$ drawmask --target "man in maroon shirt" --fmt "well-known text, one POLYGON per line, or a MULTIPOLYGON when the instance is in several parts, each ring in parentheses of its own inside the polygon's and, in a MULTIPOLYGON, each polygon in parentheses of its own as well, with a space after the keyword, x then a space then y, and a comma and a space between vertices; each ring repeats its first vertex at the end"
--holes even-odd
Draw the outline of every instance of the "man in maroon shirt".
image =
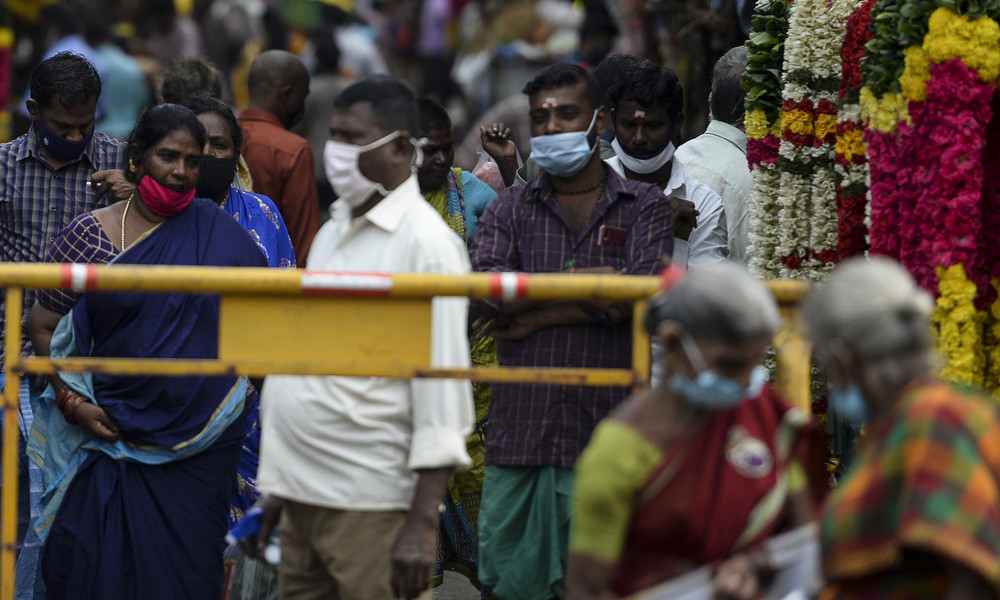
MULTIPOLYGON (((537 180, 503 190, 481 216, 470 252, 473 271, 655 275, 668 263, 674 246, 670 203, 657 187, 620 177, 603 162, 596 150, 598 133, 610 117, 592 75, 574 64, 557 64, 544 70, 523 89, 528 97, 532 156, 544 172, 537 180)), ((492 597, 504 600, 546 600, 564 596, 562 567, 565 563, 574 465, 597 423, 629 394, 628 388, 567 385, 493 383, 486 437, 486 459, 479 526, 480 544, 479 580, 492 588, 492 597)), ((482 301, 470 307, 474 315, 493 318, 498 360, 501 366, 601 368, 631 368, 632 331, 630 310, 615 303, 556 301, 482 301)))
POLYGON ((296 263, 304 266, 312 240, 320 226, 317 192, 315 185, 313 153, 307 140, 289 131, 303 116, 310 83, 309 74, 302 62, 292 54, 284 51, 273 50, 262 53, 251 65, 248 80, 250 98, 248 108, 241 113, 239 119, 244 131, 245 146, 242 152, 249 167, 255 192, 268 196, 275 202, 288 229, 296 255, 296 263))

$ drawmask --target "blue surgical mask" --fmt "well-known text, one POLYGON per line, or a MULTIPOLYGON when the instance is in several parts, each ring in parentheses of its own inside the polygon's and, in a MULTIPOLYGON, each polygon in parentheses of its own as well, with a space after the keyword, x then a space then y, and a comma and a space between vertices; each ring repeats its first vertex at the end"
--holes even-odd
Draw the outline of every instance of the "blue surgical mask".
POLYGON ((749 386, 744 387, 732 379, 722 376, 708 369, 700 352, 692 340, 686 335, 681 338, 684 351, 690 361, 701 369, 693 380, 679 373, 671 376, 668 383, 672 391, 680 395, 691 405, 709 409, 721 409, 733 407, 745 400, 756 398, 761 392, 767 380, 767 371, 761 367, 755 367, 751 373, 749 386))
POLYGON ((853 382, 845 387, 831 387, 829 395, 829 404, 831 410, 852 424, 860 425, 869 421, 871 417, 871 411, 858 383, 853 382))
POLYGON ((38 129, 38 137, 44 147, 46 152, 53 157, 60 160, 71 160, 81 155, 91 142, 94 132, 93 127, 90 132, 79 141, 71 141, 64 137, 60 136, 47 127, 42 119, 36 119, 34 122, 38 129))
POLYGON ((532 137, 530 141, 531 149, 530 157, 544 170, 550 174, 560 177, 569 177, 579 172, 587 163, 593 154, 595 147, 590 144, 588 138, 596 122, 596 110, 590 125, 586 131, 579 131, 532 137))

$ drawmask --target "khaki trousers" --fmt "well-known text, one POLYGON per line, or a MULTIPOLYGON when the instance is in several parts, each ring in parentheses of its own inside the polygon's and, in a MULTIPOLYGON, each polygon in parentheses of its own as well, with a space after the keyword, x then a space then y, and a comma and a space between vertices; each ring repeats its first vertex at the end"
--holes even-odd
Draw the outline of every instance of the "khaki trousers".
MULTIPOLYGON (((362 512, 331 509, 294 502, 286 499, 280 520, 281 560, 279 567, 279 581, 283 600, 395 600, 390 583, 390 554, 392 546, 405 518, 404 511, 378 511, 362 512)), ((418 600, 432 600, 433 592, 427 589, 418 600)))

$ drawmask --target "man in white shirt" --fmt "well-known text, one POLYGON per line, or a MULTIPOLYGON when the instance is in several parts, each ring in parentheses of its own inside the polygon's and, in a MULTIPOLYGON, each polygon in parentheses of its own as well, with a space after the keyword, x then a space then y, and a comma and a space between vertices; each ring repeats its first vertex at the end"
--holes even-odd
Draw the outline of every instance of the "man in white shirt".
POLYGON ((645 62, 625 70, 612 85, 609 94, 616 137, 612 144, 617 155, 604 161, 614 170, 627 178, 654 184, 663 189, 666 196, 691 201, 697 212, 697 224, 685 227, 680 222, 675 230, 673 262, 688 267, 725 260, 727 256, 727 229, 724 205, 719 195, 689 175, 674 155, 675 147, 672 141, 683 122, 683 88, 672 70, 650 62, 645 62))
POLYGON ((745 46, 738 46, 731 49, 719 59, 715 66, 709 100, 712 119, 705 133, 679 147, 675 155, 683 164, 686 172, 719 194, 724 202, 728 233, 729 259, 746 264, 747 260, 747 247, 749 199, 752 181, 746 155, 747 138, 744 126, 744 107, 745 91, 740 81, 747 64, 747 50, 745 46))
MULTIPOLYGON (((470 465, 465 442, 475 420, 469 381, 418 379, 413 381, 354 377, 270 376, 264 384, 261 403, 263 427, 258 485, 269 496, 260 503, 265 512, 256 550, 260 553, 280 512, 281 554, 279 573, 282 597, 286 600, 348 598, 379 600, 428 598, 440 505, 452 471, 470 465)), ((338 195, 330 219, 316 235, 307 263, 308 269, 338 271, 468 273, 470 266, 464 244, 424 200, 412 169, 418 109, 411 89, 395 77, 380 74, 347 87, 336 99, 323 161, 330 181, 338 195)), ((469 366, 466 330, 468 301, 463 298, 434 298, 432 308, 432 365, 446 367, 469 366)))

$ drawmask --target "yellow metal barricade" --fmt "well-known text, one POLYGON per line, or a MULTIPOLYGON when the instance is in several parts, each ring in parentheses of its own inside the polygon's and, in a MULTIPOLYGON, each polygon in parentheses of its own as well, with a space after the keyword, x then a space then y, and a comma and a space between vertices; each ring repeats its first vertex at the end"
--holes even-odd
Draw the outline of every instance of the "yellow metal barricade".
MULTIPOLYGON (((296 270, 152 266, 109 266, 41 264, 0 264, 0 287, 6 288, 4 423, 2 465, 2 508, 0 516, 0 600, 12 600, 16 532, 17 488, 18 410, 21 373, 89 372, 120 375, 151 374, 168 376, 230 374, 261 376, 279 374, 455 378, 497 382, 534 382, 602 386, 644 386, 649 374, 649 340, 641 326, 647 298, 660 288, 660 278, 610 275, 482 273, 464 275, 327 273, 296 270), (437 296, 531 300, 611 300, 635 302, 633 365, 631 369, 517 368, 440 368, 430 363, 431 301, 437 296), (114 358, 77 358, 56 360, 20 357, 22 296, 25 288, 54 288, 99 291, 182 292, 220 294, 219 356, 213 360, 114 358)), ((809 347, 801 335, 796 312, 808 286, 800 281, 769 282, 786 322, 776 337, 778 384, 795 403, 809 407, 809 347)))

